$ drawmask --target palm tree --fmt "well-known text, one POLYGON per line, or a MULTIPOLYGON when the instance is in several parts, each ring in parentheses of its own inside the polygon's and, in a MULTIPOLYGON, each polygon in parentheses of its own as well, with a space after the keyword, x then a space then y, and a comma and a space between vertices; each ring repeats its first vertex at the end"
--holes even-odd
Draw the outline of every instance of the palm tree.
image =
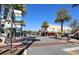
POLYGON ((77 20, 73 20, 70 24, 70 26, 72 29, 72 33, 73 33, 79 28, 78 21, 77 20))
MULTIPOLYGON (((1 27, 1 3, 0 5, 0 29, 1 27)), ((1 36, 1 31, 0 34, 1 36)))
POLYGON ((43 22, 41 27, 44 28, 45 37, 47 34, 46 35, 47 29, 49 26, 48 22, 45 21, 43 22))
POLYGON ((57 12, 57 13, 55 21, 57 23, 61 23, 61 38, 62 40, 63 28, 63 24, 65 21, 69 21, 71 18, 71 17, 68 13, 66 9, 62 8, 57 12))
MULTIPOLYGON (((26 12, 25 6, 21 4, 5 4, 3 5, 9 8, 9 9, 13 9, 14 11, 14 9, 22 11, 22 15, 24 15, 26 12)), ((13 17, 14 15, 13 16, 14 12, 13 10, 12 13, 12 23, 15 23, 15 21, 13 17)), ((7 8, 6 12, 9 10, 7 8)), ((9 14, 7 14, 7 15, 8 15, 9 14)), ((5 13, 5 14, 6 14, 6 13, 5 13)))
POLYGON ((25 15, 27 12, 25 6, 26 5, 20 4, 14 4, 12 5, 14 9, 22 11, 22 15, 25 15))
MULTIPOLYGON (((26 10, 24 5, 20 4, 16 4, 12 5, 14 9, 22 11, 22 12, 23 17, 26 13, 26 10)), ((20 37, 22 34, 22 26, 26 25, 24 24, 24 20, 21 20, 20 23, 21 27, 20 32, 20 37)))
POLYGON ((22 11, 22 14, 26 14, 26 10, 25 5, 21 4, 5 4, 3 5, 9 8, 13 7, 11 8, 22 11))
POLYGON ((24 20, 20 20, 22 21, 19 21, 21 27, 20 30, 20 36, 22 36, 22 27, 26 25, 25 24, 24 20))
POLYGON ((79 5, 79 4, 73 4, 72 7, 78 7, 79 5))
MULTIPOLYGON (((23 15, 26 13, 26 9, 25 9, 24 5, 20 4, 4 4, 4 6, 9 7, 7 8, 11 9, 11 13, 10 11, 12 17, 10 18, 12 18, 11 25, 11 36, 10 34, 11 38, 11 51, 12 49, 12 33, 13 27, 13 23, 15 23, 14 16, 13 18, 14 14, 14 9, 19 10, 23 11, 22 12, 22 16, 23 15)), ((5 10, 8 11, 8 10, 9 9, 5 10)), ((8 14, 7 13, 7 15, 8 15, 8 14)))
MULTIPOLYGON (((15 23, 15 20, 13 16, 14 16, 14 9, 22 11, 22 15, 26 14, 26 9, 24 5, 20 4, 4 4, 4 6, 8 7, 5 9, 5 13, 4 14, 6 15, 5 18, 6 19, 8 15, 9 9, 12 9, 12 14, 11 12, 12 16, 12 23, 15 23)), ((14 26, 10 27, 13 28, 13 27, 14 26)))
MULTIPOLYGON (((25 9, 24 5, 21 4, 11 4, 11 7, 14 7, 12 8, 12 18, 13 18, 12 20, 13 23, 15 23, 15 20, 13 20, 14 19, 13 16, 14 16, 14 9, 22 11, 22 15, 24 15, 26 13, 26 9, 25 9)), ((12 41, 11 41, 11 47, 12 47, 12 41)), ((13 26, 11 28, 13 28, 13 26)), ((12 48, 11 49, 12 50, 12 48)), ((21 23, 22 23, 22 22, 21 23)), ((21 24, 22 25, 22 24, 21 24)), ((15 34, 15 33, 14 33, 15 34)), ((12 52, 12 51, 11 52, 12 52)))

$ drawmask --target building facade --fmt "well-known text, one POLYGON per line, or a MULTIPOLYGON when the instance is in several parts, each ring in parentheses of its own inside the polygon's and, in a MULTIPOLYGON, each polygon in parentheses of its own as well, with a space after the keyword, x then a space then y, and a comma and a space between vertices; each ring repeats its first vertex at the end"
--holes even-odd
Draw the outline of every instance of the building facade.
MULTIPOLYGON (((56 25, 52 26, 54 25, 49 25, 49 27, 47 29, 48 32, 61 32, 61 26, 56 25)), ((70 33, 72 29, 70 27, 64 26, 63 27, 63 33, 70 33)))
MULTIPOLYGON (((49 36, 52 35, 56 35, 61 33, 61 26, 55 25, 49 25, 49 26, 46 31, 46 33, 45 33, 43 28, 41 28, 41 35, 44 36, 45 36, 45 34, 49 36)), ((71 33, 72 29, 70 27, 64 26, 63 27, 63 34, 67 34, 71 33)))

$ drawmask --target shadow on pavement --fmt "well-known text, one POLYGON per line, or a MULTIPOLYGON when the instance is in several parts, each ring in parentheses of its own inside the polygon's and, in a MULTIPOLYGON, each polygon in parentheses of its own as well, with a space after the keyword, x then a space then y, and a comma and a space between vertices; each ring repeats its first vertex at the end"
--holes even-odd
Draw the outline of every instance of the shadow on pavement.
POLYGON ((39 41, 40 41, 40 39, 32 38, 26 39, 28 38, 24 38, 21 40, 22 44, 20 45, 21 47, 26 46, 22 51, 19 51, 21 52, 17 55, 21 55, 24 51, 24 50, 29 48, 34 42, 39 41))
POLYGON ((24 38, 19 41, 22 43, 21 46, 26 46, 27 44, 27 47, 25 48, 27 48, 33 44, 34 42, 39 41, 40 41, 40 39, 32 38, 24 38))

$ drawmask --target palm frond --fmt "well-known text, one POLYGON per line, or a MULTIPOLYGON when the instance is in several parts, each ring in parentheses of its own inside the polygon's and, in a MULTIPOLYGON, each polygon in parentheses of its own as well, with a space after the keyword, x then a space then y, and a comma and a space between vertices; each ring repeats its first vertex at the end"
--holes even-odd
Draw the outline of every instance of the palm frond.
POLYGON ((78 7, 79 5, 79 4, 73 4, 72 7, 78 7))
POLYGON ((63 8, 61 8, 57 13, 56 17, 55 22, 60 22, 69 21, 71 18, 71 16, 69 15, 67 10, 63 8))

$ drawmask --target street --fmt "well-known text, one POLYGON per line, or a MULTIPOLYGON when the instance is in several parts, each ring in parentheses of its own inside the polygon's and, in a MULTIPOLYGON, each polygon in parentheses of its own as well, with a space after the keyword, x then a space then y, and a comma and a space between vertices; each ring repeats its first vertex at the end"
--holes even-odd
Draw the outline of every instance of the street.
POLYGON ((79 44, 72 43, 68 43, 67 41, 62 39, 62 40, 52 38, 46 37, 38 37, 36 38, 40 39, 40 41, 34 42, 27 50, 27 54, 30 55, 78 55, 79 53, 79 44), (71 48, 72 48, 72 49, 71 50, 71 48))

